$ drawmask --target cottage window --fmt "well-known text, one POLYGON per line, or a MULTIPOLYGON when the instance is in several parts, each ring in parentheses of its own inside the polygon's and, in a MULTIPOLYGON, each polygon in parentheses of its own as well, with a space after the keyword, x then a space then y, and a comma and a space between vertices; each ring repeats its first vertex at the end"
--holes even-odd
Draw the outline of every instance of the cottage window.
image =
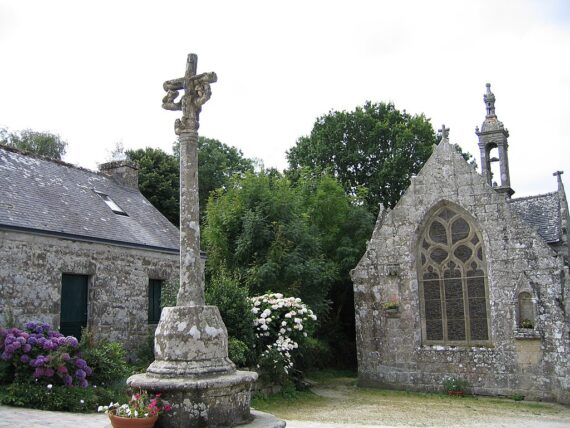
POLYGON ((161 292, 163 280, 151 279, 150 278, 148 288, 148 324, 156 324, 159 322, 161 313, 161 292))
POLYGON ((488 296, 484 250, 481 236, 471 218, 448 206, 441 208, 429 219, 420 240, 418 252, 418 274, 420 289, 423 341, 427 344, 468 345, 484 344, 489 342, 488 296))
POLYGON ((95 190, 95 193, 100 196, 110 209, 116 214, 121 215, 128 216, 128 214, 116 203, 109 196, 105 194, 95 190))

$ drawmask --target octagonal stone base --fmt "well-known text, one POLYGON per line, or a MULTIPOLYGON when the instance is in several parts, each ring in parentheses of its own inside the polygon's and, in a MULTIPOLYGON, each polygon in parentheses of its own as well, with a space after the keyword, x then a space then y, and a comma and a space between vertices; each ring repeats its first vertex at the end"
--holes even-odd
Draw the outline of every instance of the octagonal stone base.
POLYGON ((252 418, 250 411, 250 401, 252 385, 257 379, 256 372, 236 371, 234 373, 214 376, 198 377, 163 378, 145 374, 131 376, 127 381, 130 386, 147 390, 151 392, 160 392, 162 398, 172 404, 173 410, 167 414, 161 415, 155 427, 165 428, 230 427, 250 422, 252 418))
POLYGON ((227 331, 216 306, 179 306, 163 308, 160 321, 155 332, 154 346, 155 360, 147 369, 147 373, 163 377, 175 377, 231 373, 235 371, 235 366, 228 357, 227 331))
POLYGON ((162 397, 172 405, 172 411, 159 417, 156 427, 168 428, 229 427, 250 422, 252 418, 250 411, 251 388, 257 379, 257 372, 236 371, 235 366, 228 357, 227 331, 216 306, 203 306, 181 306, 164 308, 155 335, 154 346, 155 360, 148 368, 146 373, 132 376, 126 381, 131 387, 144 389, 152 393, 161 393, 162 397))

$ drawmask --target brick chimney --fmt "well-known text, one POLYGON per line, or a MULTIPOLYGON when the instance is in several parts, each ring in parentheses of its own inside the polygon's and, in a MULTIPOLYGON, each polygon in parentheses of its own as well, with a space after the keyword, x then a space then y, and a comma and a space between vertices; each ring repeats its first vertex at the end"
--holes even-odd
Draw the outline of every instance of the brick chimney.
POLYGON ((138 163, 128 160, 118 160, 109 162, 99 165, 100 172, 111 177, 120 184, 127 187, 138 189, 138 163))

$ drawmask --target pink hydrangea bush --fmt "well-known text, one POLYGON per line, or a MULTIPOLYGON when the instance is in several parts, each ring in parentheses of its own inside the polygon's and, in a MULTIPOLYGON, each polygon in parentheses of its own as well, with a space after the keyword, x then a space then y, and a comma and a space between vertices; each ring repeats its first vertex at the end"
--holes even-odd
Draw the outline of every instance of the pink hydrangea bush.
POLYGON ((62 384, 68 386, 77 385, 83 387, 88 387, 87 377, 92 374, 92 370, 81 356, 78 350, 78 340, 72 336, 65 336, 57 331, 51 329, 49 325, 45 323, 28 322, 23 330, 16 328, 0 328, 0 358, 13 366, 15 375, 18 381, 44 381, 48 383, 62 384))

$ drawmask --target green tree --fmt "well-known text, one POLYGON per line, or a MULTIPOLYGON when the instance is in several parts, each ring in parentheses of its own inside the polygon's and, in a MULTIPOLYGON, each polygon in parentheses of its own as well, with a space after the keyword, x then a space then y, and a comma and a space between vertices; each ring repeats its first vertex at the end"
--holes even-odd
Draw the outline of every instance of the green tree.
MULTIPOLYGON (((203 137, 199 137, 198 145, 199 181, 199 190, 200 210, 201 218, 203 218, 210 193, 214 190, 226 186, 229 182, 230 178, 236 174, 243 175, 247 172, 253 172, 253 163, 251 159, 244 158, 243 153, 234 147, 229 146, 215 139, 211 139, 203 137)), ((174 151, 176 152, 176 142, 174 151)))
MULTIPOLYGON (((175 225, 179 225, 179 154, 178 141, 173 146, 173 154, 169 154, 160 149, 149 148, 125 151, 127 158, 139 164, 139 188, 145 197, 175 225)), ((200 137, 198 146, 199 188, 200 213, 203 220, 209 194, 214 190, 226 185, 234 174, 242 175, 247 171, 253 171, 253 165, 251 160, 243 157, 242 152, 233 147, 228 146, 216 140, 200 137)), ((119 143, 113 153, 119 153, 123 150, 119 143)))
POLYGON ((138 163, 139 167, 139 188, 142 194, 171 222, 176 225, 179 225, 179 166, 178 159, 174 156, 166 153, 160 149, 148 148, 143 149, 131 150, 126 151, 127 158, 138 163))
POLYGON ((342 367, 355 367, 356 362, 355 325, 353 286, 349 271, 354 268, 365 251, 366 243, 372 232, 374 222, 371 214, 358 196, 347 197, 341 185, 330 175, 318 174, 309 170, 302 170, 297 185, 303 193, 309 222, 320 238, 323 253, 326 259, 334 263, 337 274, 330 284, 328 298, 331 303, 330 312, 321 321, 319 335, 325 339, 334 356, 329 363, 342 367))
POLYGON ((66 151, 67 143, 58 135, 47 132, 40 132, 29 129, 13 132, 8 131, 6 128, 0 128, 0 144, 20 150, 55 159, 61 160, 66 151))
POLYGON ((302 194, 292 187, 288 179, 279 174, 262 171, 257 174, 248 173, 242 178, 235 177, 227 188, 215 190, 209 201, 203 235, 208 255, 207 268, 210 276, 215 276, 217 272, 227 272, 249 290, 250 295, 260 295, 270 291, 282 293, 286 295, 300 297, 320 315, 327 311, 328 288, 337 274, 334 264, 324 257, 319 238, 310 227, 302 194))
POLYGON ((316 120, 311 134, 300 138, 294 147, 287 152, 288 161, 293 173, 301 167, 307 167, 330 171, 342 184, 348 195, 356 195, 364 188, 366 192, 365 202, 373 214, 377 214, 379 203, 392 208, 410 183, 410 177, 418 172, 432 152, 433 145, 437 143, 436 136, 428 119, 423 115, 413 115, 397 110, 393 104, 367 102, 362 106, 350 112, 332 111, 316 120))
POLYGON ((221 272, 238 280, 241 286, 247 288, 251 297, 271 291, 302 298, 317 314, 321 323, 320 335, 335 352, 337 363, 347 366, 354 363, 354 316, 352 288, 349 272, 361 257, 372 229, 373 219, 361 201, 347 195, 337 180, 324 173, 303 168, 294 184, 275 170, 247 173, 244 178, 234 178, 226 188, 217 190, 210 196, 203 236, 208 257, 207 266, 208 277, 213 280, 221 272))

